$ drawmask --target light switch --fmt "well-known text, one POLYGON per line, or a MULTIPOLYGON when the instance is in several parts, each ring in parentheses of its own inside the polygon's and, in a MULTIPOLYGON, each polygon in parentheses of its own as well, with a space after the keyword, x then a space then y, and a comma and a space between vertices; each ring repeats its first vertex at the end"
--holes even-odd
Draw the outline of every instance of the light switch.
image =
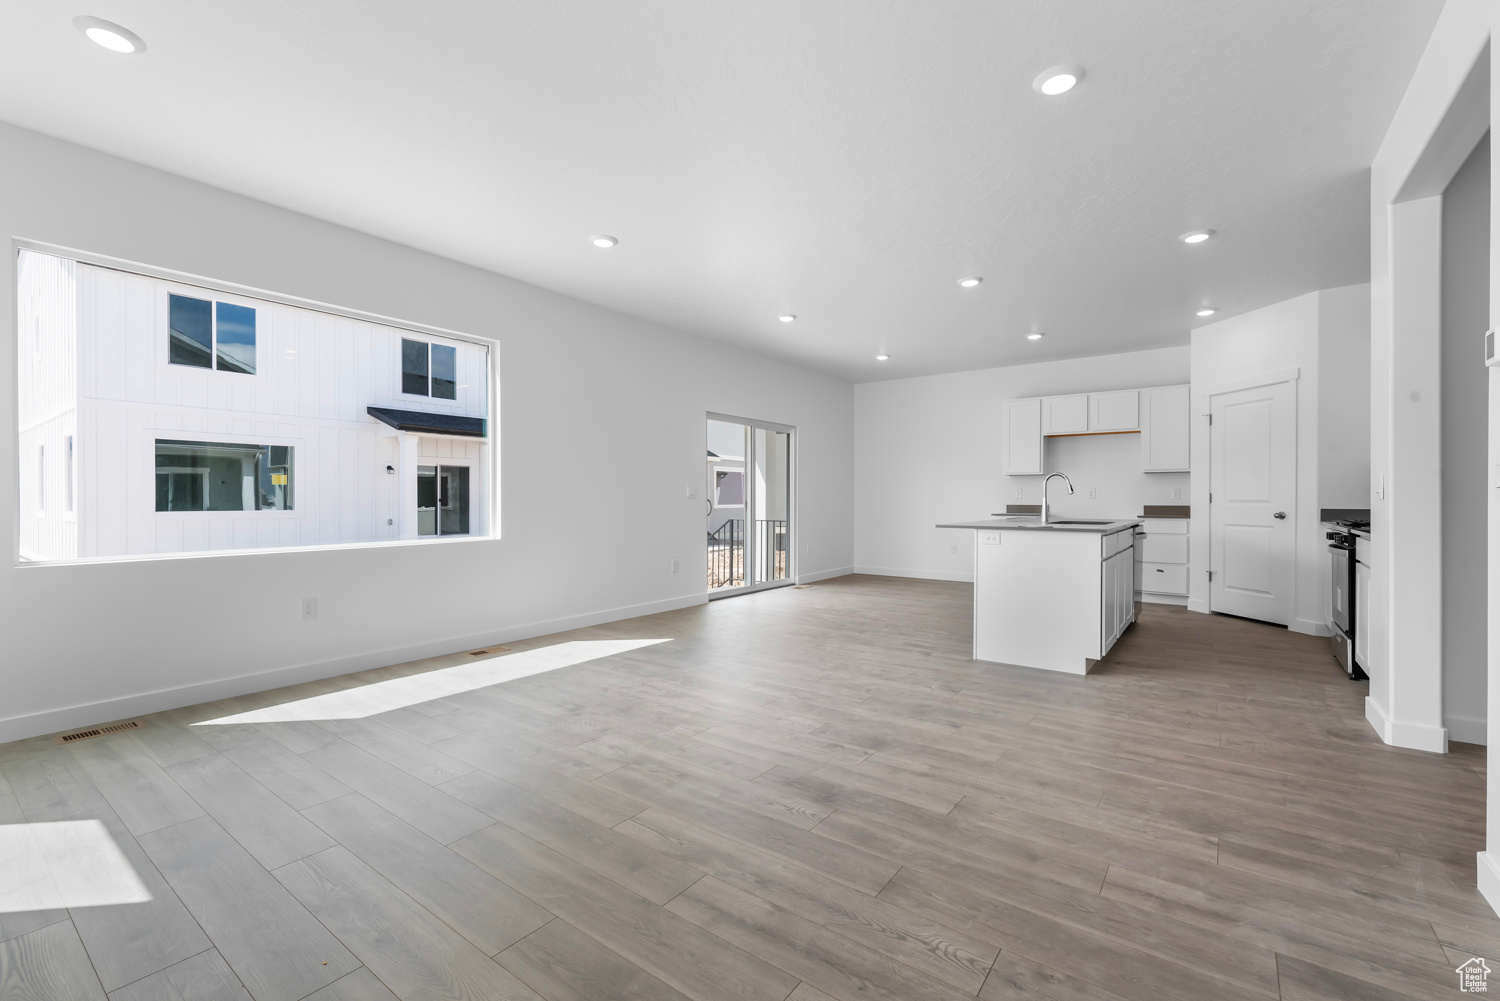
POLYGON ((686 488, 687 499, 692 500, 697 499, 698 494, 696 486, 690 485, 686 488))
POLYGON ((980 543, 984 545, 999 545, 1001 542, 1001 533, 998 531, 984 531, 979 533, 980 539, 980 543))

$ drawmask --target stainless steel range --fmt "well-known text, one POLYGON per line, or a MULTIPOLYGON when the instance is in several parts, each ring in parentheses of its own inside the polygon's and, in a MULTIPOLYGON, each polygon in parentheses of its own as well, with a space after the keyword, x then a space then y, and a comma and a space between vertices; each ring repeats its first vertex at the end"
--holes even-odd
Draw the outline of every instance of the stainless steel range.
POLYGON ((1369 521, 1335 521, 1336 530, 1326 533, 1332 565, 1330 607, 1332 635, 1331 642, 1334 655, 1350 680, 1362 680, 1368 677, 1356 662, 1356 603, 1355 599, 1356 531, 1368 531, 1369 521))

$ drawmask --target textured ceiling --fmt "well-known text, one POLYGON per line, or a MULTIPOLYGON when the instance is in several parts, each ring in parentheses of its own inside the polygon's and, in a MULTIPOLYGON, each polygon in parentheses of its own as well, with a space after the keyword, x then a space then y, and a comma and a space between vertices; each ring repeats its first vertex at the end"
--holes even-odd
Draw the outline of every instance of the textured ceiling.
POLYGON ((0 118, 673 326, 861 381, 1185 343, 1200 304, 1219 306, 1219 318, 1316 289, 1367 280, 1368 166, 1430 33, 1442 0, 761 0, 748 4, 679 0, 497 2, 493 0, 92 0, 88 9, 41 0, 8 0, 0 10, 0 118), (144 55, 117 57, 85 41, 69 23, 80 12, 116 20, 147 40, 144 55), (1064 97, 1042 98, 1029 85, 1039 71, 1066 60, 1086 65, 1086 80, 1064 97), (1187 248, 1176 235, 1201 226, 1219 231, 1212 242, 1187 248), (589 235, 616 234, 616 249, 594 250, 589 235), (973 291, 954 284, 969 273, 986 277, 973 291))

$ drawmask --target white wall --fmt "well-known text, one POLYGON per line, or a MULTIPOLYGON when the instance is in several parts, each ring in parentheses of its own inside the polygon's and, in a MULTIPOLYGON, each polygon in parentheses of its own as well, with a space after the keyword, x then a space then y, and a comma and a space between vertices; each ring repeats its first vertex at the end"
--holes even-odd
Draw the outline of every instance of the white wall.
MULTIPOLYGON (((953 580, 971 580, 973 533, 933 528, 936 523, 982 519, 1012 503, 1039 504, 1041 477, 1002 475, 1002 403, 1009 399, 1186 383, 1188 375, 1188 348, 1179 347, 856 385, 855 389, 855 560, 858 571, 953 580)), ((1142 504, 1186 503, 1188 473, 1142 474, 1139 434, 1049 439, 1045 468, 1068 472, 1078 492, 1069 498, 1059 481, 1054 481, 1050 497, 1058 514, 1094 517, 1138 517, 1142 504), (1172 500, 1171 489, 1181 490, 1182 499, 1172 500), (1097 488, 1097 499, 1088 499, 1089 487, 1097 488)))
MULTIPOLYGON (((798 480, 799 574, 833 573, 852 565, 850 510, 853 390, 848 383, 654 325, 515 281, 26 131, 0 124, 0 229, 3 233, 491 338, 499 368, 500 540, 16 568, 0 576, 0 615, 7 646, 0 667, 0 740, 40 732, 704 600, 703 499, 687 500, 685 486, 702 483, 706 411, 728 412, 793 425, 800 431, 798 480), (610 485, 603 517, 598 493, 578 489, 582 469, 591 483, 610 485), (298 621, 302 596, 319 598, 318 620, 298 621)), ((0 499, 17 543, 16 351, 0 350, 0 499)), ((14 316, 13 281, 0 282, 0 314, 14 316)))
POLYGON ((1326 470, 1320 456, 1325 421, 1360 442, 1357 424, 1349 415, 1368 411, 1368 385, 1346 377, 1323 380, 1321 344, 1326 330, 1332 356, 1353 351, 1359 366, 1360 330, 1367 330, 1369 286, 1361 285, 1309 294, 1201 327, 1192 332, 1191 359, 1193 394, 1193 468, 1205 474, 1194 479, 1190 549, 1189 608, 1209 612, 1210 519, 1208 503, 1209 437, 1206 433, 1207 393, 1217 385, 1264 374, 1295 370, 1297 375, 1297 497, 1293 618, 1288 628, 1315 635, 1328 635, 1325 608, 1329 587, 1327 545, 1320 523, 1320 507, 1366 505, 1353 478, 1361 464, 1341 449, 1326 470), (1350 503, 1338 505, 1324 501, 1325 480, 1330 496, 1350 503))
POLYGON ((1370 508, 1370 286, 1366 284, 1326 290, 1320 293, 1318 356, 1319 415, 1318 430, 1318 508, 1370 508))
POLYGON ((1487 473, 1486 469, 1488 380, 1480 348, 1489 313, 1490 146, 1487 137, 1475 150, 1444 192, 1442 227, 1442 362, 1441 407, 1442 433, 1442 619, 1443 722, 1453 740, 1486 744, 1487 473))

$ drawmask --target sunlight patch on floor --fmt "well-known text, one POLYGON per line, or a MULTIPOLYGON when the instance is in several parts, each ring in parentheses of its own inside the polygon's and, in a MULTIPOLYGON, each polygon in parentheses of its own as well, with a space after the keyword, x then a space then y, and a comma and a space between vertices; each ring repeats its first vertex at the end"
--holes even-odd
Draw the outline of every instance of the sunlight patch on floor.
POLYGON ((146 902, 153 898, 101 821, 93 820, 0 825, 0 913, 22 912, 146 902))
POLYGON ((626 652, 669 641, 669 637, 653 639, 574 641, 500 656, 420 674, 380 682, 215 719, 198 722, 195 726, 309 721, 337 719, 358 719, 626 652))

